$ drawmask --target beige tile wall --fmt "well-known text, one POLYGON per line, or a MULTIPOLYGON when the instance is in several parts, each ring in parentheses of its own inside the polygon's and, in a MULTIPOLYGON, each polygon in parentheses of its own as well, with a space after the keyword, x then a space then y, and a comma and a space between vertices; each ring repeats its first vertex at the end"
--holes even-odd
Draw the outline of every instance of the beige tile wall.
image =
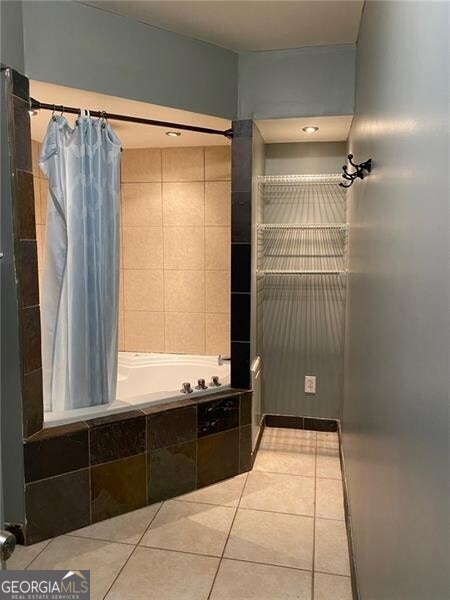
MULTIPOLYGON (((230 304, 231 198, 231 159, 229 146, 151 149, 125 149, 122 154, 121 241, 121 273, 119 329, 119 349, 129 351, 201 354, 229 354, 230 304)), ((47 193, 47 183, 37 164, 39 144, 33 141, 33 165, 40 282, 42 279, 43 252, 47 193)))
POLYGON ((39 167, 38 162, 40 149, 40 145, 37 141, 32 141, 32 161, 35 202, 35 212, 36 228, 38 255, 39 285, 41 290, 43 276, 44 249, 45 233, 45 227, 47 207, 48 183, 39 167))
POLYGON ((120 322, 120 349, 128 351, 145 351, 202 354, 229 354, 229 339, 231 176, 230 149, 227 145, 201 148, 125 149, 122 155, 122 274, 120 322))

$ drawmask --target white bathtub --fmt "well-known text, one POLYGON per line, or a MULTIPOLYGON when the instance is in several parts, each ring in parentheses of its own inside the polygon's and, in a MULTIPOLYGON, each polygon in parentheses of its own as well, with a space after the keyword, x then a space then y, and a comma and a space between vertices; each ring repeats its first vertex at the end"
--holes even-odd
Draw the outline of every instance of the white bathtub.
POLYGON ((156 403, 163 403, 182 398, 194 398, 209 393, 218 391, 230 386, 230 366, 228 361, 219 366, 217 356, 207 356, 143 353, 120 352, 118 362, 118 381, 116 399, 112 404, 72 410, 49 412, 44 415, 45 427, 49 427, 118 413, 135 408, 141 409, 156 403), (190 394, 184 394, 180 392, 182 382, 190 382, 195 391, 190 394), (218 375, 222 384, 220 387, 209 387, 212 375, 218 375), (208 389, 203 391, 195 389, 198 379, 205 379, 208 389))

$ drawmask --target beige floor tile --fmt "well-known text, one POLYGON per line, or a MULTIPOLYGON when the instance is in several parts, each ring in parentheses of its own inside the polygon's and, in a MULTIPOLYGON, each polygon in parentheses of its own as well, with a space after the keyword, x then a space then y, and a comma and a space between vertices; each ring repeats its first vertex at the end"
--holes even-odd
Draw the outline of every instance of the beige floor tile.
POLYGON ((163 549, 181 551, 212 556, 221 556, 235 513, 235 508, 172 500, 164 503, 141 542, 141 545, 163 549))
POLYGON ((294 451, 305 449, 311 450, 315 450, 316 444, 316 432, 310 431, 282 428, 265 428, 260 447, 267 450, 294 451))
POLYGON ((236 517, 225 550, 224 557, 299 568, 308 570, 312 569, 313 544, 313 527, 314 519, 307 517, 259 511, 238 509, 236 517))
POLYGON ((204 313, 189 313, 165 312, 165 352, 174 353, 199 354, 204 354, 205 350, 205 317, 204 313))
POLYGON ((267 450, 261 447, 258 452, 254 465, 254 470, 295 475, 314 476, 315 472, 315 453, 314 449, 306 448, 299 450, 290 451, 278 450, 267 450))
POLYGON ((316 478, 316 517, 343 520, 345 519, 342 483, 341 479, 326 479, 316 478))
POLYGON ((287 513, 309 516, 314 516, 314 478, 309 477, 259 472, 255 471, 249 473, 240 504, 240 508, 246 508, 287 513))
POLYGON ((123 277, 124 310, 135 310, 142 311, 159 312, 164 310, 164 287, 163 283, 164 279, 162 270, 149 270, 143 269, 139 270, 129 269, 122 270, 123 277))
POLYGON ((311 573, 288 568, 229 560, 223 560, 219 569, 210 598, 216 600, 311 600, 311 573))
POLYGON ((163 269, 163 227, 123 227, 122 231, 123 263, 124 269, 163 269))
POLYGON ((192 270, 203 270, 205 263, 204 227, 164 227, 164 268, 169 269, 192 270))
POLYGON ((208 355, 230 355, 230 314, 217 314, 205 313, 205 353, 208 355))
POLYGON ((205 182, 205 225, 210 226, 231 226, 231 182, 223 181, 205 182))
POLYGON ((317 470, 316 475, 319 477, 337 479, 342 479, 341 465, 338 451, 333 449, 327 449, 325 453, 322 448, 317 448, 317 470))
POLYGON ((203 488, 179 497, 179 500, 194 502, 207 503, 223 506, 237 507, 247 477, 247 473, 243 474, 203 488))
POLYGON ((70 535, 103 540, 133 544, 137 544, 150 523, 155 516, 162 503, 157 503, 150 506, 99 522, 90 526, 74 531, 70 535))
POLYGON ((205 181, 218 180, 231 180, 231 145, 227 145, 225 146, 209 146, 205 147, 205 181))
POLYGON ((177 182, 175 183, 163 183, 163 221, 165 226, 187 226, 204 225, 205 215, 205 189, 204 182, 177 182))
POLYGON ((121 156, 121 178, 122 182, 157 182, 161 181, 161 150, 154 148, 137 148, 135 149, 124 149, 121 156))
POLYGON ((37 558, 29 565, 29 569, 43 570, 47 569, 74 570, 90 570, 91 584, 91 600, 101 600, 130 555, 133 550, 133 546, 125 544, 78 538, 67 536, 63 536, 53 540, 37 558))
POLYGON ((26 569, 29 564, 44 550, 51 541, 52 540, 45 540, 45 541, 34 544, 30 546, 21 546, 17 545, 13 554, 7 562, 7 570, 21 570, 26 569))
POLYGON ((326 573, 349 576, 350 572, 346 526, 344 521, 340 521, 321 519, 316 519, 315 532, 315 569, 326 573))
POLYGON ((192 312, 197 313, 204 312, 205 306, 205 276, 203 271, 166 270, 164 273, 164 302, 166 311, 185 312, 192 312))
POLYGON ((162 208, 161 183, 123 183, 121 187, 121 213, 123 226, 162 226, 162 208))
POLYGON ((321 450, 322 452, 339 450, 339 441, 338 434, 334 433, 318 432, 317 435, 317 448, 321 450))
POLYGON ((230 313, 230 292, 231 288, 230 275, 230 271, 225 271, 205 271, 205 280, 206 296, 205 300, 206 304, 206 312, 211 313, 230 313))
POLYGON ((204 151, 202 147, 183 147, 179 148, 162 148, 162 176, 164 182, 183 182, 187 181, 194 182, 204 182, 204 151))
POLYGON ((314 600, 351 600, 353 599, 351 582, 350 577, 345 577, 315 572, 314 577, 314 600))
POLYGON ((210 557, 139 547, 128 562, 106 597, 106 600, 135 600, 139 599, 158 600, 206 600, 216 573, 219 559, 210 557))

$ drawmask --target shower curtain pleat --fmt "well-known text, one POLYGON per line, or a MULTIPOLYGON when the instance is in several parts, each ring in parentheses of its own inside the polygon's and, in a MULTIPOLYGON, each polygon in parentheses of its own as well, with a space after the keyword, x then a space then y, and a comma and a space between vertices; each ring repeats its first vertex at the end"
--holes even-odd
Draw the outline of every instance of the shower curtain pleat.
POLYGON ((88 113, 82 111, 73 130, 62 115, 51 118, 42 147, 39 165, 48 179, 49 185, 46 231, 43 291, 41 303, 44 404, 45 411, 58 411, 104 404, 114 400, 116 391, 119 282, 120 190, 120 142, 107 122, 90 118, 88 113))

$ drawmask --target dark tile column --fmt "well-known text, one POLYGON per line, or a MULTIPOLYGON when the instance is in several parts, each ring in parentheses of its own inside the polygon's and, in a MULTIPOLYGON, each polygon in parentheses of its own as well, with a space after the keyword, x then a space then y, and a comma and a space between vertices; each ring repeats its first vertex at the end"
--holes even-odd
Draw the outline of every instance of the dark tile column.
POLYGON ((232 164, 232 226, 231 237, 232 241, 231 258, 231 383, 232 387, 243 389, 250 389, 250 335, 251 269, 252 210, 252 162, 253 122, 249 120, 233 121, 232 164))
POLYGON ((39 298, 37 252, 31 148, 31 139, 29 110, 29 83, 27 78, 10 69, 5 73, 8 81, 6 99, 8 122, 8 142, 10 157, 10 173, 12 201, 13 249, 16 276, 21 370, 21 379, 23 426, 23 437, 27 438, 42 429, 43 419, 41 352, 41 338, 39 298))

